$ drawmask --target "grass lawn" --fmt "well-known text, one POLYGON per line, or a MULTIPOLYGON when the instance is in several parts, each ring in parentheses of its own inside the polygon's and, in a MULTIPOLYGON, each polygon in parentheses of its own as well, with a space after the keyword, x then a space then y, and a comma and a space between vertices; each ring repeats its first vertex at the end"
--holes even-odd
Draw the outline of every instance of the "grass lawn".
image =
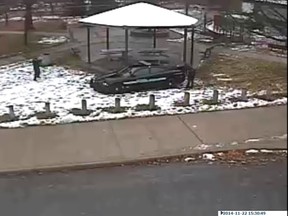
POLYGON ((61 43, 57 44, 51 44, 47 45, 41 44, 39 44, 36 42, 44 36, 38 35, 34 35, 36 34, 30 33, 28 35, 28 44, 26 47, 24 44, 24 35, 22 34, 2 34, 0 33, 1 46, 0 47, 0 56, 5 55, 15 54, 20 52, 26 54, 43 49, 58 45, 62 44, 61 43))
POLYGON ((54 60, 55 64, 61 66, 66 66, 73 69, 77 69, 82 70, 83 68, 83 62, 80 57, 76 55, 72 55, 68 50, 67 52, 63 53, 54 60))
POLYGON ((64 21, 60 20, 55 20, 55 21, 37 22, 34 25, 36 31, 43 32, 60 32, 66 33, 67 31, 67 25, 64 21))
POLYGON ((208 85, 225 86, 235 88, 246 88, 250 91, 255 92, 257 91, 269 89, 273 91, 287 92, 287 64, 243 57, 235 56, 224 56, 214 55, 200 67, 197 74, 197 77, 204 81, 205 84, 208 85))
MULTIPOLYGON (((35 29, 34 30, 34 31, 45 32, 60 32, 66 33, 67 29, 67 24, 62 20, 50 20, 48 21, 38 22, 34 22, 33 24, 35 29)), ((8 26, 5 26, 5 22, 0 22, 0 31, 24 31, 24 22, 22 21, 9 21, 9 22, 8 26)))

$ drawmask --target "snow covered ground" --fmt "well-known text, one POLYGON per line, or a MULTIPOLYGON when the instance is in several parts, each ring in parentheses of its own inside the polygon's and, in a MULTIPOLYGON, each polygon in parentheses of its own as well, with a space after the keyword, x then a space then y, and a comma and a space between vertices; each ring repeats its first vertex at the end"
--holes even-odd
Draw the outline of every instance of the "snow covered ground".
POLYGON ((54 44, 63 43, 68 41, 68 38, 64 36, 52 36, 48 37, 43 37, 38 41, 36 42, 39 44, 54 44))
POLYGON ((56 66, 47 67, 42 69, 41 78, 37 82, 33 81, 33 72, 32 65, 29 61, 0 67, 0 116, 9 112, 7 106, 12 105, 14 106, 15 113, 20 119, 12 122, 0 123, 0 127, 16 128, 31 125, 55 124, 98 120, 117 119, 121 118, 173 114, 193 113, 205 111, 210 111, 232 109, 238 109, 250 107, 281 104, 287 104, 287 97, 271 102, 251 98, 248 102, 231 102, 228 98, 235 97, 239 97, 241 93, 240 90, 227 89, 223 88, 219 89, 219 96, 220 104, 216 105, 208 105, 203 103, 203 99, 211 99, 213 94, 213 88, 208 88, 188 90, 191 94, 190 101, 190 106, 185 107, 175 106, 175 103, 183 100, 185 89, 174 89, 123 94, 119 95, 104 95, 96 92, 89 87, 89 81, 92 76, 80 71, 71 70, 56 66), (150 94, 154 94, 156 99, 156 105, 162 109, 154 111, 135 111, 135 106, 139 104, 148 104, 150 94), (33 115, 37 112, 44 111, 44 103, 49 101, 51 105, 51 111, 56 113, 57 117, 50 119, 39 120, 33 115), (81 108, 81 102, 82 98, 87 100, 88 109, 93 110, 91 114, 85 117, 75 116, 69 112, 73 108, 81 108), (101 108, 114 106, 116 96, 121 98, 121 105, 129 108, 123 113, 112 114, 102 110, 101 108))

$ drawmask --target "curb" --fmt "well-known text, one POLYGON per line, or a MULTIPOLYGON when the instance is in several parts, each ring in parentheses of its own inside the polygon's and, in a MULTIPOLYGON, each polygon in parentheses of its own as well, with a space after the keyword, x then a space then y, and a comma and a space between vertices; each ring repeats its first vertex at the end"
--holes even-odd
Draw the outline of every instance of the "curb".
POLYGON ((150 165, 162 163, 177 162, 184 162, 182 159, 186 157, 197 156, 201 154, 208 153, 213 153, 235 151, 244 151, 249 149, 262 150, 260 149, 273 150, 287 150, 287 140, 281 140, 286 143, 277 144, 271 148, 271 144, 252 144, 241 144, 236 147, 238 148, 231 148, 231 146, 223 147, 220 148, 215 146, 208 150, 195 150, 195 149, 190 152, 170 154, 165 155, 161 156, 145 156, 141 158, 135 159, 127 159, 122 161, 100 162, 78 163, 69 163, 61 165, 43 166, 44 167, 35 168, 13 169, 5 171, 0 171, 0 177, 4 175, 12 175, 35 174, 42 175, 43 173, 60 172, 65 172, 81 170, 86 170, 100 168, 106 168, 126 166, 138 166, 148 164, 150 165))

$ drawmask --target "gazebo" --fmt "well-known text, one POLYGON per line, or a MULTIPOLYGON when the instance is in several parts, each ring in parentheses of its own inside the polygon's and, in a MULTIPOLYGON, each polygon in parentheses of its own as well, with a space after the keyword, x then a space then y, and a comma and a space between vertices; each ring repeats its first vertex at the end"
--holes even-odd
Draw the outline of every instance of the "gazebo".
MULTIPOLYGON (((129 49, 128 47, 129 29, 151 29, 154 31, 153 40, 153 47, 156 48, 156 29, 165 28, 184 28, 183 62, 187 63, 186 62, 187 40, 187 32, 191 30, 192 34, 191 35, 190 64, 193 65, 194 35, 194 26, 198 20, 192 17, 164 8, 151 4, 143 2, 139 2, 118 8, 84 18, 78 21, 87 27, 87 49, 88 63, 91 63, 90 44, 90 27, 95 26, 106 26, 106 49, 109 50, 109 27, 117 27, 125 29, 125 51, 124 49, 125 58, 128 62, 128 55, 129 49)), ((186 9, 186 15, 188 12, 186 9)))

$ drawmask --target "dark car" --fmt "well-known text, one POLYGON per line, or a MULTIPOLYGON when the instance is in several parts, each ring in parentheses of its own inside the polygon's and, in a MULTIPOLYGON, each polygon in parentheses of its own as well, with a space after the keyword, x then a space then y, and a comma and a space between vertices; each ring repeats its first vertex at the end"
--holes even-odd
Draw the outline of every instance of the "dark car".
POLYGON ((100 77, 96 77, 90 80, 90 86, 95 90, 101 93, 108 94, 124 93, 131 92, 149 90, 164 89, 169 88, 178 87, 185 81, 187 73, 191 69, 188 65, 166 66, 162 65, 150 64, 146 62, 142 62, 142 64, 139 64, 125 67, 120 70, 100 77))

